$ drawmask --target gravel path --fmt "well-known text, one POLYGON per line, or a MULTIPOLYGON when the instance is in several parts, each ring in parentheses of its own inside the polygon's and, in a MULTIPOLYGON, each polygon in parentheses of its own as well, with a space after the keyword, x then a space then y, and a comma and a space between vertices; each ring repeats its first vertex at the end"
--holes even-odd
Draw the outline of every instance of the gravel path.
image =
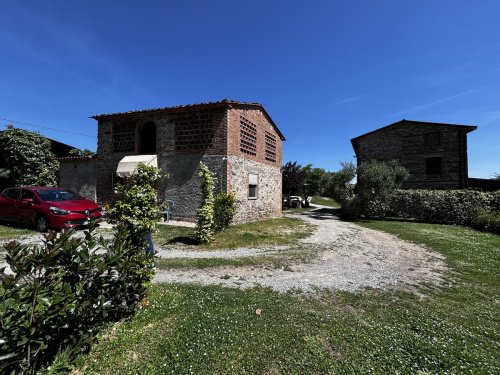
MULTIPOLYGON (((154 282, 165 282, 196 283, 204 285, 215 284, 244 288, 249 288, 259 285, 283 292, 294 290, 300 290, 304 292, 312 292, 318 288, 352 291, 368 288, 394 288, 410 290, 423 283, 438 284, 442 282, 442 275, 445 268, 444 257, 421 246, 407 242, 388 234, 364 228, 348 222, 341 221, 333 214, 333 210, 322 207, 305 215, 297 216, 318 226, 313 235, 301 241, 304 249, 321 250, 318 257, 310 263, 293 265, 290 269, 276 269, 262 266, 234 267, 219 267, 208 269, 185 269, 157 270, 154 282)), ((160 250, 159 256, 171 258, 204 258, 208 257, 227 258, 243 257, 276 253, 288 249, 284 247, 272 247, 263 249, 241 249, 211 252, 160 250)))

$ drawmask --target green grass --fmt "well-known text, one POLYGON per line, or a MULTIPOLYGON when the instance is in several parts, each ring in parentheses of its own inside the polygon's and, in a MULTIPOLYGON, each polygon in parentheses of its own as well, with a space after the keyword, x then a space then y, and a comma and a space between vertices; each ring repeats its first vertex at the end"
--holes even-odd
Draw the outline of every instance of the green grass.
POLYGON ((266 245, 287 245, 294 244, 299 239, 307 237, 314 230, 314 226, 296 218, 278 218, 231 226, 221 232, 216 234, 213 241, 206 244, 198 244, 193 236, 193 228, 170 226, 158 226, 158 231, 155 235, 154 239, 156 244, 163 247, 184 247, 194 249, 206 250, 227 249, 242 247, 260 247, 266 245))
POLYGON ((313 196, 311 203, 314 204, 332 207, 340 207, 340 204, 334 200, 330 198, 323 197, 317 196, 313 196))
POLYGON ((37 233, 39 233, 31 229, 25 228, 27 227, 16 226, 6 225, 2 223, 1 225, 0 223, 0 240, 10 239, 14 239, 21 236, 26 235, 32 235, 37 233))
POLYGON ((281 268, 285 269, 295 264, 310 262, 316 256, 317 252, 310 249, 292 249, 294 250, 282 251, 278 254, 275 253, 263 255, 234 258, 162 258, 155 260, 156 268, 163 269, 198 268, 202 269, 207 268, 225 266, 269 266, 273 268, 281 268))
POLYGON ((448 275, 452 282, 449 286, 421 288, 424 297, 405 292, 369 290, 358 293, 320 291, 312 297, 295 294, 282 294, 261 288, 241 290, 217 286, 171 285, 155 285, 150 289, 149 306, 139 311, 134 318, 111 327, 103 333, 100 341, 89 354, 79 359, 79 373, 150 374, 178 373, 227 374, 302 374, 336 373, 341 374, 463 374, 491 374, 500 372, 499 254, 500 237, 461 227, 404 222, 372 221, 359 224, 397 234, 402 238, 424 244, 446 256, 450 271, 448 275))

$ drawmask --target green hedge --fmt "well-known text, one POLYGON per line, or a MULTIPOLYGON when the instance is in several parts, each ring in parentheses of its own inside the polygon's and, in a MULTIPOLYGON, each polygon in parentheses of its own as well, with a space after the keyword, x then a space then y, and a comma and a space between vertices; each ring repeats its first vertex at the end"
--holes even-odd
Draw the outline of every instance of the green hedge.
POLYGON ((88 349, 101 325, 131 315, 146 292, 146 287, 152 276, 151 260, 146 257, 144 247, 131 244, 129 233, 122 231, 115 232, 114 238, 110 240, 96 237, 92 228, 81 238, 72 238, 73 230, 47 234, 43 245, 23 245, 13 241, 5 246, 7 263, 15 274, 7 274, 0 270, 0 374, 33 374, 50 364, 57 352, 63 349, 73 357, 88 349))
POLYGON ((500 191, 494 192, 482 192, 471 190, 423 190, 415 189, 413 190, 398 190, 394 192, 387 207, 389 215, 406 218, 413 218, 420 221, 431 223, 455 224, 462 225, 475 226, 476 228, 490 230, 487 226, 495 228, 491 223, 485 226, 481 226, 481 222, 491 222, 492 217, 498 216, 500 209, 500 191), (488 216, 488 219, 478 219, 479 214, 488 216))

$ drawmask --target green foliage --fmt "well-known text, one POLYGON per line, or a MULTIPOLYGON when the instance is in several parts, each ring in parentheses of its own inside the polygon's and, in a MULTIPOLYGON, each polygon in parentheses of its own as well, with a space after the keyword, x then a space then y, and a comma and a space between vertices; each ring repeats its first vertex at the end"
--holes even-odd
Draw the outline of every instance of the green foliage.
POLYGON ((283 193, 288 197, 291 195, 297 195, 300 193, 304 183, 305 173, 301 165, 296 162, 287 162, 282 168, 282 185, 283 193))
POLYGON ((214 212, 214 227, 215 231, 220 231, 229 226, 230 223, 234 215, 236 207, 236 197, 234 193, 219 192, 215 197, 214 212))
POLYGON ((309 164, 302 168, 304 175, 304 179, 301 191, 303 196, 304 196, 305 206, 309 208, 309 203, 308 198, 313 196, 317 194, 321 194, 323 193, 328 182, 329 177, 327 173, 324 169, 320 168, 313 168, 311 164, 309 164))
POLYGON ((95 154, 96 153, 88 149, 82 149, 74 148, 70 150, 69 153, 72 156, 94 156, 95 154))
POLYGON ((0 351, 2 355, 0 363, 0 372, 6 374, 33 374, 50 363, 56 354, 63 348, 71 359, 89 348, 100 326, 106 322, 118 320, 134 313, 138 303, 145 295, 147 285, 152 277, 151 266, 143 248, 135 246, 130 239, 130 233, 120 228, 109 241, 95 235, 95 227, 91 226, 90 230, 85 232, 83 238, 72 237, 74 230, 64 231, 58 234, 54 232, 47 234, 42 245, 24 245, 14 242, 6 244, 6 262, 15 274, 1 274, 0 297, 0 351))
POLYGON ((494 192, 481 192, 473 190, 428 190, 412 189, 410 190, 398 190, 394 192, 391 198, 388 209, 391 215, 399 217, 413 218, 421 222, 466 225, 470 225, 478 229, 494 231, 498 224, 498 217, 500 210, 500 191, 494 192))
POLYGON ((59 168, 59 163, 56 159, 55 155, 50 151, 51 145, 49 140, 38 133, 16 128, 9 125, 6 130, 0 133, 0 164, 2 167, 0 171, 0 187, 27 185, 37 185, 41 186, 52 185, 56 185, 59 168))
POLYGON ((354 164, 350 162, 342 162, 340 171, 335 172, 331 172, 327 188, 327 195, 332 198, 336 201, 342 204, 349 200, 353 194, 354 188, 351 182, 356 176, 356 168, 354 164))
POLYGON ((202 197, 200 206, 197 210, 197 223, 195 231, 195 236, 200 242, 204 243, 208 242, 213 238, 215 222, 214 215, 214 203, 215 203, 213 190, 215 181, 215 176, 202 161, 200 163, 200 170, 199 175, 201 179, 200 188, 202 197))
POLYGON ((343 214, 348 217, 358 217, 362 215, 367 217, 378 216, 383 216, 387 210, 389 201, 393 192, 400 187, 409 174, 405 168, 399 165, 396 160, 384 161, 371 160, 361 164, 358 168, 357 173, 357 181, 356 193, 352 199, 343 202, 342 207, 343 214))
POLYGON ((124 180, 124 183, 118 186, 117 190, 120 195, 119 199, 113 203, 109 211, 109 221, 127 230, 132 234, 135 241, 143 241, 144 235, 154 230, 160 215, 160 211, 155 183, 162 178, 168 176, 153 166, 147 166, 140 162, 132 176, 124 180))

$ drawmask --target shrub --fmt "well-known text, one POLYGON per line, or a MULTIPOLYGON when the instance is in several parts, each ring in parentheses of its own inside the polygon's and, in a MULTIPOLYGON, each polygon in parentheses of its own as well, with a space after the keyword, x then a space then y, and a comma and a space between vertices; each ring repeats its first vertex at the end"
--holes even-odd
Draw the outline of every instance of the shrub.
POLYGON ((145 235, 152 232, 154 230, 160 216, 160 209, 158 205, 158 198, 155 183, 162 178, 167 177, 167 174, 163 173, 154 166, 147 166, 142 163, 139 163, 134 173, 116 188, 120 195, 119 199, 113 203, 109 211, 109 222, 117 225, 117 227, 130 233, 132 241, 139 247, 144 241, 145 235))
POLYGON ((426 190, 415 189, 411 190, 398 190, 393 194, 389 204, 389 214, 399 217, 414 218, 420 221, 431 223, 470 225, 473 221, 476 215, 476 210, 483 210, 498 213, 500 208, 500 192, 488 193, 470 190, 426 190))
POLYGON ((195 237, 201 242, 208 242, 213 238, 215 222, 214 219, 214 196, 213 192, 215 179, 214 175, 203 162, 200 162, 200 170, 199 175, 201 179, 201 192, 202 198, 200 206, 197 210, 197 223, 195 231, 195 237))
POLYGON ((135 246, 130 240, 130 233, 121 228, 110 241, 96 237, 93 225, 86 233, 83 238, 72 238, 73 230, 47 234, 42 245, 24 245, 14 242, 6 244, 6 262, 14 273, 9 275, 2 272, 0 288, 0 372, 7 374, 33 374, 49 364, 58 351, 65 348, 72 358, 89 347, 101 325, 106 322, 120 319, 133 313, 138 303, 145 295, 146 287, 152 276, 149 260, 146 256, 144 248, 135 246))
POLYGON ((236 198, 234 193, 230 193, 220 192, 215 196, 214 215, 215 218, 214 223, 214 228, 216 231, 220 231, 227 227, 231 221, 234 215, 235 210, 236 198))
POLYGON ((0 174, 0 189, 4 187, 20 185, 56 185, 59 165, 55 155, 50 150, 50 141, 39 133, 13 127, 12 125, 8 125, 5 131, 0 132, 0 174))
POLYGON ((495 233, 500 234, 500 212, 494 212, 479 208, 480 209, 476 209, 472 218, 471 225, 474 229, 483 230, 495 233))

